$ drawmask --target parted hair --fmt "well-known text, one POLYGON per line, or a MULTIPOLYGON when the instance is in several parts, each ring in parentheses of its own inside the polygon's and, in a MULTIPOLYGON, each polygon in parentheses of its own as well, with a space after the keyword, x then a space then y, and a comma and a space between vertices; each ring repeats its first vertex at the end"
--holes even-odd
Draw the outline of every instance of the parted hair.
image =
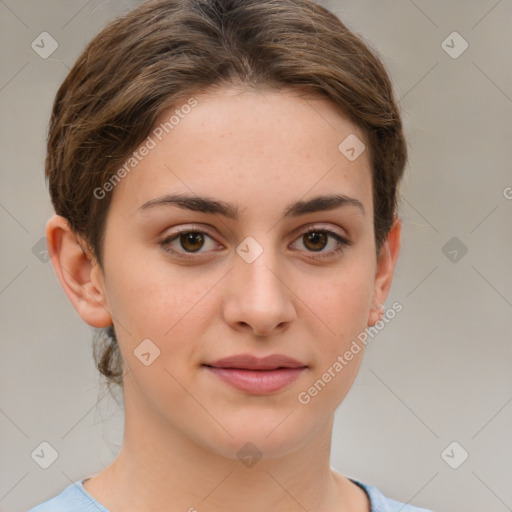
MULTIPOLYGON (((100 198, 93 192, 105 184, 149 134, 164 111, 209 88, 236 85, 247 88, 296 88, 324 98, 360 128, 366 136, 371 166, 375 245, 378 254, 392 225, 397 208, 398 188, 407 161, 407 150, 400 113, 389 76, 377 53, 330 11, 311 0, 149 0, 111 22, 92 39, 78 58, 56 93, 49 124, 45 172, 53 205, 57 214, 65 217, 74 233, 86 243, 84 247, 101 267, 106 219, 113 191, 100 198)), ((108 383, 122 386, 123 365, 113 325, 103 330, 93 342, 93 354, 97 367, 108 383)))

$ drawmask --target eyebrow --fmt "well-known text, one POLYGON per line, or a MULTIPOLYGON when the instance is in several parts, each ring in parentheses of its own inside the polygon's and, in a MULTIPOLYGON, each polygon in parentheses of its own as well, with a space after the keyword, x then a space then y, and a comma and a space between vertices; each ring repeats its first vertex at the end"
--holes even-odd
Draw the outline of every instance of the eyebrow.
MULTIPOLYGON (((156 207, 162 207, 175 206, 184 209, 212 214, 218 214, 234 220, 238 219, 240 211, 238 205, 232 204, 206 197, 182 195, 181 193, 174 195, 167 195, 150 200, 138 208, 137 212, 142 212, 147 211, 156 207)), ((363 204, 357 199, 340 194, 318 196, 306 201, 298 201, 287 206, 283 212, 283 218, 294 217, 316 212, 330 210, 342 207, 355 207, 365 216, 365 212, 363 204)))

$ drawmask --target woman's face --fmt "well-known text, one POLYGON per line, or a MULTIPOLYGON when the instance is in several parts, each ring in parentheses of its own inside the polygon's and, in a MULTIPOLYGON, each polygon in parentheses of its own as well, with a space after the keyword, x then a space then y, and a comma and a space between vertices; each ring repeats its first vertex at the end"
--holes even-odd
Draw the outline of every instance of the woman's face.
POLYGON ((102 282, 108 311, 114 324, 125 365, 125 402, 128 430, 151 432, 158 437, 171 430, 210 450, 232 458, 249 441, 268 457, 283 455, 326 431, 335 410, 350 389, 361 363, 362 349, 340 368, 336 365, 375 315, 372 306, 385 300, 386 286, 376 280, 378 270, 374 238, 371 173, 368 152, 359 145, 366 140, 362 132, 322 99, 304 99, 289 91, 240 92, 233 89, 220 89, 194 97, 198 104, 190 108, 177 106, 160 118, 163 124, 176 115, 166 129, 156 129, 144 144, 148 149, 139 152, 140 160, 115 187, 106 225, 102 282), (295 360, 295 369, 275 369, 291 361, 270 360, 266 369, 255 359, 251 370, 247 360, 215 363, 221 359, 239 355, 263 358, 277 354, 295 360), (307 392, 320 378, 324 384, 316 394, 307 392), (205 212, 203 199, 215 204, 205 212), (324 202, 320 198, 336 196, 342 199, 324 202), (181 205, 172 201, 171 195, 183 198, 181 205))

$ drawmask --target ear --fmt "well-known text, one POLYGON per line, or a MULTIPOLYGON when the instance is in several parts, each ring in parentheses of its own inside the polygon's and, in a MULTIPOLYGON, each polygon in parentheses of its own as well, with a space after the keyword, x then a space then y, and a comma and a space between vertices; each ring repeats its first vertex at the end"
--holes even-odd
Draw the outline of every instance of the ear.
POLYGON ((102 271, 98 264, 94 262, 92 256, 81 247, 87 247, 82 239, 72 231, 67 220, 63 216, 55 215, 48 220, 46 227, 46 235, 48 252, 61 286, 81 318, 89 325, 100 328, 112 325, 112 320, 107 304, 102 271))
POLYGON ((402 221, 396 214, 393 223, 387 236, 386 240, 382 246, 377 261, 377 267, 374 284, 373 297, 373 307, 370 311, 368 322, 368 326, 374 325, 380 318, 382 314, 382 309, 379 309, 379 305, 384 304, 390 290, 396 264, 400 253, 401 243, 402 221))

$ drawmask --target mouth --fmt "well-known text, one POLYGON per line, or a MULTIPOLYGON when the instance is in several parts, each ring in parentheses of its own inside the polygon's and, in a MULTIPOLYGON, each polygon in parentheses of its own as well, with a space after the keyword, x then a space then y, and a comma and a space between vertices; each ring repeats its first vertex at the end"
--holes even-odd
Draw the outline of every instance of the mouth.
POLYGON ((250 394, 263 395, 272 393, 283 389, 299 378, 302 373, 308 369, 307 365, 286 356, 278 354, 271 355, 264 358, 257 358, 248 354, 242 354, 203 364, 204 368, 219 379, 233 387, 250 394))

